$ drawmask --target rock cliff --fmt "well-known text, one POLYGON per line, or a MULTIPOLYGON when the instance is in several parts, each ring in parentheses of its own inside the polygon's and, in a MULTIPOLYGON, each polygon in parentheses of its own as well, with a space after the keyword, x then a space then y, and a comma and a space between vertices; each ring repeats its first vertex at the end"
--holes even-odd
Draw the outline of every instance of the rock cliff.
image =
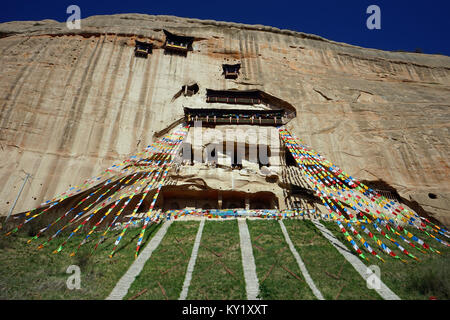
POLYGON ((411 207, 450 226, 449 142, 450 112, 450 58, 446 56, 374 50, 331 41, 318 36, 263 26, 139 14, 122 14, 109 16, 92 16, 81 21, 82 30, 68 30, 65 24, 51 20, 0 23, 0 180, 0 215, 6 215, 20 189, 25 171, 33 176, 26 185, 14 212, 23 212, 97 174, 118 160, 139 151, 156 139, 155 133, 165 129, 183 116, 183 107, 204 99, 205 89, 258 89, 286 101, 296 108, 297 117, 288 123, 288 128, 314 149, 358 179, 391 188, 411 207), (164 40, 163 29, 194 37, 192 49, 186 57, 165 54, 161 47, 164 40), (154 43, 153 51, 146 60, 134 57, 134 43, 135 39, 154 43), (224 80, 221 64, 241 62, 241 73, 237 80, 224 80), (200 89, 196 97, 173 99, 183 86, 197 83, 200 89))

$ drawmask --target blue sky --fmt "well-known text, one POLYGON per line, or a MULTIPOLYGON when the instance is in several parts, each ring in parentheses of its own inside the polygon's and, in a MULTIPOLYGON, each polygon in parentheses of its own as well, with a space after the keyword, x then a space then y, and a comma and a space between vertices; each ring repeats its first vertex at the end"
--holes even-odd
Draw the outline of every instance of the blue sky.
POLYGON ((203 19, 212 19, 222 21, 230 21, 251 24, 260 24, 315 34, 332 40, 370 48, 413 51, 419 47, 424 53, 433 53, 450 55, 450 0, 409 0, 340 0, 330 1, 310 0, 306 1, 298 0, 292 1, 282 0, 264 1, 224 0, 220 1, 172 0, 149 0, 145 1, 123 0, 88 0, 62 0, 56 1, 42 0, 38 1, 10 0, 2 4, 0 15, 0 22, 19 20, 32 20, 53 19, 64 22, 68 16, 65 9, 73 3, 81 7, 81 17, 103 14, 130 13, 163 14, 203 19), (367 6, 374 4, 381 8, 381 30, 369 30, 366 26, 366 21, 369 16, 366 12, 367 6))

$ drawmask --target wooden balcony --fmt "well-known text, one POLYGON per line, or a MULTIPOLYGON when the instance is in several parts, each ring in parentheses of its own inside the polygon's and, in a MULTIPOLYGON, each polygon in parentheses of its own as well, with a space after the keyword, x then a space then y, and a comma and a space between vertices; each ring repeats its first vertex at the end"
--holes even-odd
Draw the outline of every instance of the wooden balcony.
POLYGON ((187 52, 188 50, 188 46, 183 44, 184 45, 172 43, 167 43, 166 42, 165 47, 166 50, 170 50, 182 52, 187 52))

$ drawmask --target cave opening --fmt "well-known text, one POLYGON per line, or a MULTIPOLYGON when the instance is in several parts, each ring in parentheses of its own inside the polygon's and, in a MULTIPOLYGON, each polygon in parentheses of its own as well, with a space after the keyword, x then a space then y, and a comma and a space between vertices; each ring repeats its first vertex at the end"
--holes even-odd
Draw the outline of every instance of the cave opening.
POLYGON ((237 79, 239 75, 240 66, 242 65, 238 64, 233 64, 235 65, 227 64, 223 64, 222 66, 223 70, 223 74, 225 77, 225 79, 237 79))
POLYGON ((152 52, 152 47, 153 47, 152 43, 140 42, 142 41, 135 40, 135 47, 134 52, 136 57, 138 57, 147 58, 148 54, 151 54, 152 52))

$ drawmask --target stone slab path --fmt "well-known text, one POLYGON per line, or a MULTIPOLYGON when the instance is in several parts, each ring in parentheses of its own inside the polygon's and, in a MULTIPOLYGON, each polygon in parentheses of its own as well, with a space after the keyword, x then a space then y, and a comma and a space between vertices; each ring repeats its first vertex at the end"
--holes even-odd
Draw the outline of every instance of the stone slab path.
POLYGON ((320 300, 324 300, 324 298, 322 294, 318 288, 317 288, 308 271, 304 263, 295 247, 290 238, 288 233, 282 220, 279 220, 279 222, 282 232, 289 247, 296 260, 305 280, 311 289, 316 298, 320 300))
POLYGON ((139 275, 148 259, 149 259, 154 251, 159 245, 173 221, 174 220, 168 220, 170 221, 165 221, 158 231, 153 237, 148 244, 142 251, 135 260, 127 271, 118 282, 106 300, 122 300, 125 296, 134 280, 139 275))
POLYGON ((196 262, 197 257, 200 244, 203 230, 205 222, 204 218, 200 223, 199 227, 195 240, 190 259, 188 265, 182 290, 180 295, 179 300, 184 300, 187 298, 189 287, 191 282, 192 276, 196 262))
MULTIPOLYGON (((329 240, 331 244, 335 247, 354 268, 362 277, 365 281, 371 276, 376 276, 366 265, 362 263, 360 259, 354 255, 324 226, 320 222, 313 220, 310 221, 315 225, 325 238, 329 240)), ((380 284, 379 289, 374 289, 383 299, 388 300, 400 300, 400 298, 392 291, 378 278, 377 280, 380 284)))
POLYGON ((242 260, 244 275, 246 286, 246 292, 248 300, 260 300, 257 297, 259 293, 259 284, 256 271, 256 267, 254 258, 250 236, 248 228, 246 222, 246 220, 242 218, 238 218, 238 222, 240 239, 241 252, 242 260))

